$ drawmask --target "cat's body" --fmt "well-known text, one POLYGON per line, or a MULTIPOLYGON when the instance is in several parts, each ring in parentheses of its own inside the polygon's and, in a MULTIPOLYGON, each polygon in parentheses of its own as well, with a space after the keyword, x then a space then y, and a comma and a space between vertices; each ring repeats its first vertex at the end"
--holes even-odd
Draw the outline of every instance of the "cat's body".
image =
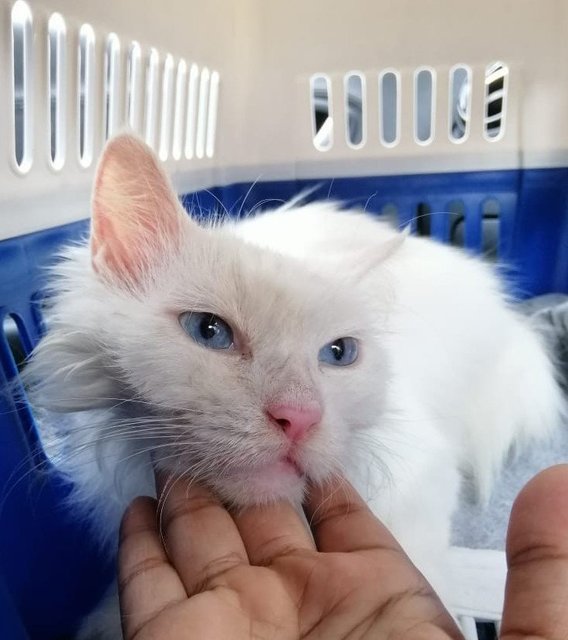
POLYGON ((183 216, 149 155, 136 143, 124 137, 113 144, 101 166, 95 192, 93 234, 90 247, 74 248, 60 268, 49 332, 30 365, 28 375, 37 406, 43 407, 49 452, 76 484, 75 499, 89 510, 100 536, 114 543, 122 509, 136 495, 153 491, 150 452, 158 465, 209 483, 231 505, 285 498, 300 503, 306 476, 321 483, 333 471, 343 471, 398 537, 414 561, 443 593, 443 554, 449 543, 450 517, 456 505, 462 471, 475 476, 482 495, 488 494, 495 473, 512 443, 546 435, 557 423, 562 401, 549 359, 536 333, 508 307, 496 278, 488 266, 453 249, 402 234, 364 214, 341 212, 329 203, 290 208, 202 230, 183 216), (229 350, 212 350, 194 342, 180 327, 180 313, 211 312, 228 322, 235 342, 229 350), (359 352, 351 366, 330 366, 320 352, 346 335, 357 340, 359 352), (148 204, 137 200, 145 186, 131 171, 139 154, 146 154, 146 183, 153 185, 148 204))

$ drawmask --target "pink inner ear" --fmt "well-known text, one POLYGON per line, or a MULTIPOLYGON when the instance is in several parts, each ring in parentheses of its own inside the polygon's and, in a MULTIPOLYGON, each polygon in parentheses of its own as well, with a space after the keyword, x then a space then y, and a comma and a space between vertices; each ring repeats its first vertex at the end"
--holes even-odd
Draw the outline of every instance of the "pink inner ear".
POLYGON ((150 276, 155 268, 164 263, 165 258, 178 247, 183 224, 185 220, 176 196, 167 178, 161 170, 155 157, 148 147, 132 136, 122 135, 109 142, 100 161, 95 182, 92 207, 91 251, 93 267, 102 277, 106 274, 130 284, 139 284, 150 276))

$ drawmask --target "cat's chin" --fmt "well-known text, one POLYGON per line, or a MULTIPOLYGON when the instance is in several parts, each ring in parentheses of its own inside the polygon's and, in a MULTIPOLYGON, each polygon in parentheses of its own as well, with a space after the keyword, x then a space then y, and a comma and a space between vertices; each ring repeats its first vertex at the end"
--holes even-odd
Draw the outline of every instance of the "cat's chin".
POLYGON ((227 503, 240 507, 269 503, 281 500, 286 500, 299 505, 302 501, 306 485, 306 477, 293 462, 283 459, 269 465, 254 469, 247 473, 242 471, 229 478, 225 478, 222 482, 214 482, 214 488, 227 503))

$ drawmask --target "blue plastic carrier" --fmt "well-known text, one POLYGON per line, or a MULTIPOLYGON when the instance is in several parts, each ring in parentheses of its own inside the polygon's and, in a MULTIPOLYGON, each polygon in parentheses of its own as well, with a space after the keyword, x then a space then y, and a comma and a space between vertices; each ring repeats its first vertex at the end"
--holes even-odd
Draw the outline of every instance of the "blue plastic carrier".
MULTIPOLYGON (((228 211, 238 212, 245 196, 250 205, 264 201, 285 201, 308 187, 317 189, 307 198, 314 199, 331 197, 378 214, 388 203, 397 206, 403 224, 411 224, 415 229, 418 207, 428 204, 433 212, 447 212, 449 203, 458 199, 465 203, 465 246, 474 251, 481 251, 483 203, 490 199, 499 202, 501 228, 498 253, 507 261, 509 278, 514 290, 526 296, 556 291, 568 292, 568 168, 551 170, 509 171, 381 177, 342 178, 324 181, 288 181, 230 185, 183 196, 184 205, 199 217, 218 209, 221 201, 228 211), (541 212, 541 218, 535 223, 534 209, 541 212)), ((44 469, 29 408, 15 403, 11 397, 2 396, 0 400, 0 484, 2 488, 2 511, 0 521, 0 638, 49 640, 59 638, 72 631, 77 622, 102 594, 114 571, 89 538, 86 526, 65 509, 64 498, 69 488, 55 475, 44 469)), ((52 263, 54 253, 64 242, 84 236, 88 226, 81 222, 0 242, 0 313, 3 320, 8 313, 16 320, 25 352, 29 352, 42 333, 37 301, 42 288, 43 267, 52 263)), ((4 336, 0 343, 0 384, 8 383, 17 373, 16 363, 4 336)), ((449 241, 450 232, 447 215, 432 213, 431 234, 443 241, 449 241)))
POLYGON ((549 83, 550 60, 537 64, 537 56, 568 40, 555 26, 568 23, 565 0, 502 2, 480 0, 467 16, 452 2, 418 3, 413 0, 385 3, 357 0, 349 3, 291 0, 283 3, 227 2, 215 13, 216 3, 168 0, 141 7, 135 0, 76 3, 71 0, 36 0, 33 13, 24 1, 0 0, 0 78, 11 91, 0 97, 0 148, 11 161, 0 167, 0 309, 0 565, 0 640, 56 640, 72 637, 82 617, 95 605, 114 576, 115 567, 90 537, 88 528, 64 502, 70 487, 53 471, 40 448, 30 408, 19 400, 18 368, 42 335, 41 300, 46 270, 62 245, 87 235, 88 189, 103 139, 126 123, 146 138, 169 164, 186 209, 200 219, 222 209, 235 217, 255 209, 269 209, 304 191, 306 201, 331 199, 390 219, 412 231, 496 260, 514 295, 521 298, 552 292, 568 292, 568 154, 557 149, 548 156, 539 134, 551 145, 565 134, 565 100, 547 111, 546 100, 558 90, 541 93, 533 77, 541 71, 549 83), (491 60, 509 60, 511 74, 496 72, 491 60), (462 43, 472 59, 469 67, 454 50, 462 43), (521 86, 525 86, 532 100, 521 110, 521 86), (421 25, 430 25, 434 32, 408 33, 421 25), (264 62, 279 66, 262 75, 264 62), (241 5, 258 6, 243 17, 241 5), (514 13, 514 29, 502 30, 514 13), (350 28, 349 45, 339 42, 350 28), (203 61, 213 62, 220 71, 211 71, 203 61), (526 110, 542 109, 537 119, 526 110), (388 20, 383 20, 382 6, 388 6, 388 20), (338 51, 350 58, 341 64, 338 51), (209 33, 203 24, 216 25, 209 33))

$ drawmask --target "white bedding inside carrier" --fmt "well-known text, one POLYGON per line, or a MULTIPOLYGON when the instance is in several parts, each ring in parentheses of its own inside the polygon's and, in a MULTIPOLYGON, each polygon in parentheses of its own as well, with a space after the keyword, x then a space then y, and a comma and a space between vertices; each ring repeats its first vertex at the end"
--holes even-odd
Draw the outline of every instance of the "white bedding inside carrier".
MULTIPOLYGON (((86 218, 95 162, 107 136, 129 126, 145 138, 165 162, 180 193, 236 182, 404 174, 562 166, 568 166, 568 64, 568 4, 563 0, 480 0, 472 2, 397 0, 333 2, 323 0, 272 2, 261 0, 163 0, 154 3, 62 0, 0 1, 0 27, 14 39, 0 42, 0 71, 3 87, 15 87, 16 103, 0 100, 0 137, 4 154, 0 159, 0 240, 86 218), (488 101, 500 99, 498 135, 488 130, 488 101), (503 78, 499 96, 490 95, 488 77, 498 62, 503 78), (426 78, 429 109, 417 106, 417 86, 426 78), (468 91, 457 92, 451 81, 459 68, 468 80, 468 91), (453 135, 456 110, 461 110, 463 134, 453 135), (314 108, 327 112, 322 124, 315 123, 314 108), (358 118, 358 133, 353 134, 352 109, 358 118), (388 102, 392 108, 389 123, 383 117, 388 102)), ((476 637, 474 619, 499 621, 503 598, 505 562, 501 552, 454 549, 450 569, 455 578, 454 603, 469 639, 476 637)))

